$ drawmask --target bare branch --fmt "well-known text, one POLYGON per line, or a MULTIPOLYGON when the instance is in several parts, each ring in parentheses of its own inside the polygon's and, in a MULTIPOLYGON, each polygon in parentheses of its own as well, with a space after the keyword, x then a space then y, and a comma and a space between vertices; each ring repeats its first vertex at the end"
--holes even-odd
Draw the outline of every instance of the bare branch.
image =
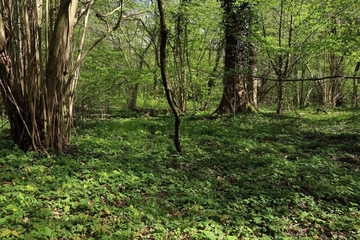
POLYGON ((352 76, 342 76, 338 75, 340 76, 329 76, 317 78, 309 78, 291 79, 286 79, 278 80, 280 79, 269 78, 258 76, 251 76, 254 78, 263 80, 274 81, 290 82, 307 81, 317 81, 329 79, 360 79, 360 77, 352 76))
POLYGON ((120 0, 120 14, 118 19, 116 23, 112 28, 108 28, 108 30, 100 37, 86 50, 85 51, 80 59, 78 59, 69 75, 68 80, 69 78, 68 84, 69 84, 75 75, 82 62, 83 62, 85 58, 93 48, 97 45, 104 39, 107 37, 120 26, 120 23, 123 18, 123 8, 122 10, 123 4, 123 0, 120 0))
POLYGON ((123 7, 121 2, 121 6, 120 6, 112 11, 112 12, 109 13, 104 15, 104 17, 110 16, 111 15, 117 11, 121 11, 122 13, 122 7, 123 7))

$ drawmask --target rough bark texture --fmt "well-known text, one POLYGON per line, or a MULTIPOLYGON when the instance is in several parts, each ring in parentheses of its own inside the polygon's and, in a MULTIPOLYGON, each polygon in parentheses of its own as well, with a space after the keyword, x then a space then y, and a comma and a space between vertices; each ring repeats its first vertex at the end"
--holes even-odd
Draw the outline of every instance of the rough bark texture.
POLYGON ((63 138, 65 134, 64 123, 64 111, 65 99, 68 81, 68 77, 67 76, 69 72, 68 67, 70 63, 71 52, 73 31, 75 22, 75 17, 78 1, 76 0, 63 0, 61 3, 55 24, 53 34, 50 39, 49 56, 48 62, 46 66, 45 78, 46 94, 46 117, 47 121, 45 143, 45 148, 52 148, 58 150, 59 152, 63 152, 63 146, 66 146, 67 140, 63 138))
POLYGON ((224 0, 222 6, 224 10, 225 44, 225 58, 223 82, 223 94, 219 105, 214 114, 220 114, 235 113, 251 111, 248 95, 247 84, 247 79, 249 68, 249 50, 250 46, 248 38, 251 19, 250 14, 250 3, 244 3, 239 6, 234 0, 224 0))
MULTIPOLYGON (((13 0, 0 0, 0 85, 2 92, 2 97, 10 124, 11 135, 15 143, 25 150, 46 151, 51 148, 59 153, 65 153, 69 147, 71 120, 71 114, 66 125, 64 116, 67 97, 70 111, 72 110, 72 103, 76 85, 75 79, 81 64, 88 53, 100 42, 120 26, 120 22, 122 18, 122 0, 119 1, 119 7, 106 16, 111 15, 116 12, 120 12, 117 22, 111 28, 105 19, 107 28, 103 35, 81 53, 83 40, 80 47, 77 60, 73 66, 69 69, 73 47, 72 40, 74 27, 77 20, 76 15, 79 0, 58 0, 54 1, 40 0, 17 1, 13 0)), ((82 3, 87 14, 94 1, 90 0, 82 3)))
POLYGON ((46 44, 47 48, 43 51, 42 36, 43 14, 42 12, 42 0, 30 0, 25 4, 21 4, 17 1, 7 1, 3 0, 0 6, 1 10, 0 31, 0 53, 1 57, 0 68, 1 87, 3 94, 3 99, 10 125, 12 138, 19 147, 25 150, 31 149, 41 151, 51 148, 63 153, 63 147, 67 145, 67 140, 63 139, 64 133, 64 115, 63 107, 67 81, 68 67, 71 54, 71 40, 78 0, 64 0, 60 1, 56 16, 56 20, 51 32, 50 41, 46 44))

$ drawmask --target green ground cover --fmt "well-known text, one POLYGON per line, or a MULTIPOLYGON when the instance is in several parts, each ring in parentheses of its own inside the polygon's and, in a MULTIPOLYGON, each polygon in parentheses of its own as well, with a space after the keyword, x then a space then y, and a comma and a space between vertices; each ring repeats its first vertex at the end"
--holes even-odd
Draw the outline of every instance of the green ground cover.
MULTIPOLYGON (((73 140, 74 147, 68 155, 48 157, 30 152, 24 153, 13 146, 10 140, 0 139, 0 239, 210 239, 360 239, 360 141, 359 114, 352 112, 332 113, 326 114, 289 114, 281 116, 269 113, 259 113, 210 119, 204 116, 183 118, 182 131, 183 157, 176 154, 171 140, 173 121, 171 117, 161 116, 150 118, 138 118, 134 117, 90 120, 82 121, 74 131, 73 140)), ((4 128, 1 135, 6 135, 4 128)))

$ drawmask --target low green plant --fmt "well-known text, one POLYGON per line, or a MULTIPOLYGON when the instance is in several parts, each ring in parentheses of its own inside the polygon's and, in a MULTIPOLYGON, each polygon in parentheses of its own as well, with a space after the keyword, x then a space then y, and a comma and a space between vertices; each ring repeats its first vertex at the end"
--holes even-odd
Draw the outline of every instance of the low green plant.
POLYGON ((350 112, 326 114, 289 114, 280 116, 269 113, 262 113, 216 118, 202 116, 182 118, 182 142, 185 152, 179 157, 172 145, 172 118, 165 116, 142 118, 135 117, 85 120, 75 129, 72 152, 67 155, 47 155, 21 151, 8 140, 0 140, 0 239, 226 239, 360 239, 360 168, 359 133, 357 123, 359 114, 350 112))

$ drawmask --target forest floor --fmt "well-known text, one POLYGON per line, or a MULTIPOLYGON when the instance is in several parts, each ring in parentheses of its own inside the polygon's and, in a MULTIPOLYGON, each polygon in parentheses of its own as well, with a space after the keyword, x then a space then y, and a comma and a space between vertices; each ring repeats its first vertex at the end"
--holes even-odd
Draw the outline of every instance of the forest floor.
MULTIPOLYGON (((331 112, 327 113, 290 113, 280 116, 270 113, 260 113, 212 118, 206 116, 184 117, 182 124, 182 146, 185 153, 181 156, 175 153, 172 138, 173 119, 169 116, 147 117, 130 117, 89 120, 82 120, 74 130, 71 153, 64 155, 51 154, 51 158, 31 152, 23 153, 7 139, 0 139, 0 239, 150 239, 360 239, 360 113, 352 111, 331 112)), ((1 129, 0 136, 6 135, 7 129, 1 129)))

